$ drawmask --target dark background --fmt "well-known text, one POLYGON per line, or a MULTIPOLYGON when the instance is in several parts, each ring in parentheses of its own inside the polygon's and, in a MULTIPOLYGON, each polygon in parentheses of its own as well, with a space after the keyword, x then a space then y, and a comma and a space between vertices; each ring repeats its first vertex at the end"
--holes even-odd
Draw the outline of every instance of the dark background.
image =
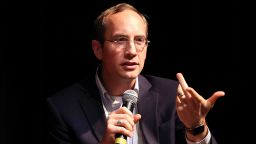
MULTIPOLYGON (((8 34, 8 38, 2 39, 8 43, 1 51, 1 62, 3 62, 1 73, 1 137, 0 144, 27 143, 31 143, 36 144, 45 143, 46 121, 47 117, 45 113, 45 98, 72 83, 78 80, 90 70, 94 69, 96 65, 96 60, 91 50, 90 41, 92 37, 92 24, 94 19, 101 11, 114 3, 121 2, 116 0, 95 0, 91 1, 81 0, 76 1, 48 0, 41 0, 40 3, 21 2, 13 3, 7 2, 7 26, 5 26, 8 34)), ((149 38, 151 41, 148 51, 148 55, 143 73, 174 79, 177 72, 183 73, 189 85, 196 89, 200 94, 207 98, 214 92, 218 90, 222 90, 226 92, 226 96, 218 100, 214 108, 208 115, 207 121, 211 131, 219 143, 236 143, 240 140, 240 136, 234 131, 232 122, 239 121, 236 117, 241 112, 238 107, 240 82, 239 75, 240 58, 239 25, 240 20, 239 5, 239 1, 226 2, 220 1, 209 1, 205 2, 195 1, 159 1, 132 0, 124 2, 131 3, 142 12, 148 15, 149 19, 149 38)))

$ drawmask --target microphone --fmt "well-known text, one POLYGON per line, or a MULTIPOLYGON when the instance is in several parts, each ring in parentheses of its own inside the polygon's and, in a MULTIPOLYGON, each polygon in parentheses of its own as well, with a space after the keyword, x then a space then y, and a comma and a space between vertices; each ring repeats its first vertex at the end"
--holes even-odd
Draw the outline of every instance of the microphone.
MULTIPOLYGON (((138 96, 137 92, 136 92, 133 90, 126 90, 123 94, 122 99, 123 103, 122 107, 127 107, 132 113, 136 104, 137 104, 138 96)), ((127 136, 122 134, 116 134, 115 139, 115 144, 127 144, 127 136)))

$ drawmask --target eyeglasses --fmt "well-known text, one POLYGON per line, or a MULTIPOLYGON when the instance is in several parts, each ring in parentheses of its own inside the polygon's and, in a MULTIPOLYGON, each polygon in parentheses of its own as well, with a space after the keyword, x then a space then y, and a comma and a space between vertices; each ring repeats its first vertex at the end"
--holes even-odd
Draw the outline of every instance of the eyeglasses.
MULTIPOLYGON (((134 45, 135 43, 136 51, 140 52, 143 51, 144 47, 148 45, 150 42, 151 41, 147 40, 147 38, 143 36, 137 36, 139 37, 135 37, 133 41, 134 45)), ((131 40, 130 40, 126 37, 117 37, 112 40, 104 40, 112 43, 113 43, 113 45, 117 48, 126 48, 129 44, 131 40)))

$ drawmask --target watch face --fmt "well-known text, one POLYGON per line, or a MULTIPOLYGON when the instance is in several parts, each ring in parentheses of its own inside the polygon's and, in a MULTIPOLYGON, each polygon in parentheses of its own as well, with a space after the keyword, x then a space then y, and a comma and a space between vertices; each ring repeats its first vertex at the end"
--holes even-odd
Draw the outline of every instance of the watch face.
POLYGON ((193 129, 192 132, 193 135, 196 135, 202 133, 204 130, 204 125, 202 125, 198 127, 193 129))

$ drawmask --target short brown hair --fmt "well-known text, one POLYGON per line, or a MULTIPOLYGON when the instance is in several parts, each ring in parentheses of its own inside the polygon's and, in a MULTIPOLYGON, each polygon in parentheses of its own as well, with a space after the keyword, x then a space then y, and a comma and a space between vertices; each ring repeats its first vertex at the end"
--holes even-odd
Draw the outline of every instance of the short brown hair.
POLYGON ((129 4, 125 3, 121 3, 119 4, 118 4, 109 8, 104 11, 95 19, 94 24, 95 39, 100 41, 100 43, 104 43, 105 26, 105 21, 107 16, 112 15, 121 12, 125 10, 131 10, 135 12, 140 15, 145 22, 147 27, 147 35, 148 33, 148 23, 145 15, 138 11, 136 8, 129 4))

